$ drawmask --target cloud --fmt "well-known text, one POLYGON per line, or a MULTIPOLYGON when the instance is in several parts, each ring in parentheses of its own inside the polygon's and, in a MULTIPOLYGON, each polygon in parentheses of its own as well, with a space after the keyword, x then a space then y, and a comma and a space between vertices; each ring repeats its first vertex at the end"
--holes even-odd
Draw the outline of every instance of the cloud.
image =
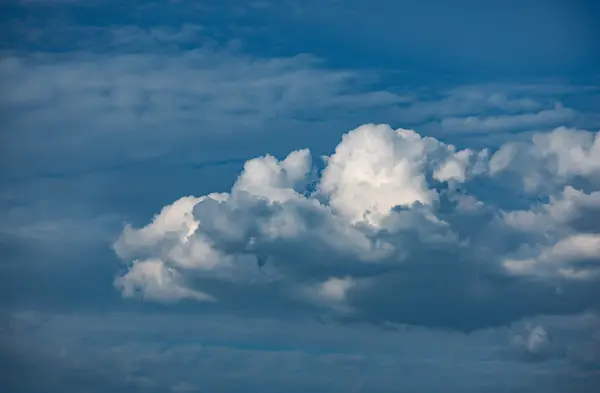
POLYGON ((600 362, 600 320, 597 313, 588 312, 579 315, 563 316, 547 316, 522 322, 514 325, 509 329, 512 333, 511 344, 515 349, 517 354, 521 354, 523 360, 536 362, 549 361, 564 361, 575 369, 573 373, 583 379, 593 377, 597 372, 600 362))
POLYGON ((64 158, 85 152, 86 162, 82 162, 81 171, 92 171, 97 167, 161 157, 174 151, 183 152, 188 157, 202 156, 204 160, 216 159, 215 150, 231 139, 237 140, 227 151, 240 151, 246 142, 281 129, 297 130, 308 127, 316 119, 330 119, 333 113, 339 114, 339 121, 348 121, 348 112, 393 106, 406 99, 398 94, 372 89, 364 83, 359 72, 327 69, 316 58, 306 55, 283 58, 258 58, 225 48, 213 49, 208 43, 194 49, 163 53, 144 50, 143 40, 130 32, 114 32, 121 40, 130 39, 132 48, 122 43, 109 53, 81 50, 64 54, 45 53, 7 54, 0 63, 0 76, 5 82, 0 93, 0 107, 5 115, 7 132, 2 138, 4 144, 12 147, 3 160, 12 177, 21 177, 43 172, 68 173, 71 167, 64 158), (43 149, 51 133, 54 149, 43 149), (23 161, 22 156, 36 154, 36 160, 23 161))
MULTIPOLYGON (((363 37, 348 38, 348 21, 337 12, 313 14, 339 25, 323 26, 345 33, 336 38, 302 23, 302 10, 277 1, 255 13, 249 5, 157 2, 114 10, 114 4, 39 1, 14 9, 3 24, 0 107, 3 122, 0 187, 1 290, 0 303, 0 380, 22 391, 242 391, 495 391, 588 391, 598 367, 598 323, 594 314, 579 316, 580 311, 598 309, 598 186, 592 132, 571 130, 550 142, 531 132, 561 125, 587 129, 598 87, 565 85, 555 80, 515 85, 478 83, 462 86, 465 80, 454 79, 451 86, 420 65, 401 73, 397 70, 432 51, 416 41, 399 63, 368 42, 390 42, 363 37), (36 307, 46 312, 3 317, 22 307, 36 307), (341 132, 375 120, 395 126, 366 124, 338 139, 341 132)), ((365 14, 345 6, 365 27, 365 14)), ((510 65, 525 62, 511 50, 510 65)), ((369 35, 389 23, 361 30, 369 35)))
MULTIPOLYGON (((138 279, 138 265, 151 258, 186 278, 191 290, 210 295, 221 308, 235 307, 242 296, 247 301, 257 295, 255 307, 269 314, 283 312, 279 307, 314 307, 313 313, 329 313, 345 320, 403 323, 468 330, 509 322, 540 313, 578 312, 597 305, 597 276, 588 274, 596 269, 600 255, 595 234, 578 225, 579 211, 593 205, 596 194, 576 189, 569 176, 548 178, 567 187, 562 195, 556 195, 548 205, 529 202, 526 209, 505 210, 493 196, 482 194, 480 183, 497 181, 498 167, 509 168, 512 161, 503 166, 498 163, 504 147, 490 157, 487 151, 460 150, 417 132, 369 123, 347 133, 331 155, 324 158, 323 166, 312 162, 309 150, 297 150, 281 161, 268 155, 248 161, 230 193, 183 198, 164 208, 147 227, 136 229, 128 225, 114 247, 120 257, 128 263, 128 271, 116 281, 121 290, 128 282, 143 289, 147 283, 156 300, 190 297, 180 290, 181 281, 161 281, 170 291, 154 291, 156 281, 138 279), (268 292, 280 302, 264 301, 268 292)), ((536 135, 524 150, 538 148, 540 138, 553 138, 567 131, 559 129, 549 135, 536 135)), ((573 130, 583 152, 594 134, 573 130)), ((589 176, 574 164, 588 161, 573 161, 572 169, 589 176)), ((533 155, 545 159, 555 153, 533 155)))
MULTIPOLYGON (((271 58, 253 54, 244 46, 215 40, 209 27, 187 22, 179 24, 167 23, 143 27, 128 25, 95 26, 60 23, 49 18, 9 20, 6 30, 13 35, 0 65, 0 77, 4 82, 0 94, 0 106, 8 131, 2 137, 2 144, 11 146, 2 159, 13 178, 31 177, 45 173, 70 174, 72 169, 65 157, 78 156, 80 172, 163 157, 174 153, 186 158, 213 160, 227 152, 227 159, 262 154, 259 150, 247 152, 258 137, 272 153, 283 146, 288 149, 307 140, 313 147, 324 148, 315 140, 332 140, 339 130, 379 118, 394 124, 440 123, 491 112, 496 132, 517 128, 537 128, 548 124, 545 113, 558 113, 553 121, 572 122, 566 115, 577 109, 548 108, 549 101, 563 98, 540 93, 535 85, 528 92, 504 85, 474 85, 455 87, 446 90, 397 88, 394 75, 385 70, 375 73, 365 69, 331 68, 323 58, 305 54, 290 54, 271 58), (509 115, 514 118, 507 122, 497 120, 509 115), (305 134, 307 129, 320 137, 314 138, 305 134), (21 157, 34 156, 36 160, 25 160, 21 157), (61 51, 47 50, 59 46, 61 51), (45 148, 51 141, 53 149, 45 148)), ((432 129, 439 136, 448 130, 432 129)))
POLYGON ((519 254, 534 254, 527 257, 515 260, 511 258, 504 261, 505 267, 516 274, 533 274, 537 276, 549 274, 550 275, 562 275, 574 279, 580 279, 584 280, 593 278, 598 275, 598 263, 600 260, 600 236, 597 234, 577 234, 562 238, 551 245, 544 246, 540 249, 526 250, 520 250, 519 254))
POLYGON ((526 233, 554 235, 566 234, 579 231, 584 232, 595 232, 600 230, 600 225, 592 219, 600 213, 600 192, 596 191, 588 194, 571 186, 566 186, 562 192, 557 195, 550 196, 548 203, 542 203, 529 210, 518 210, 504 213, 504 219, 509 225, 526 233))
MULTIPOLYGON (((446 90, 397 88, 394 75, 386 70, 379 72, 353 68, 332 68, 323 58, 305 54, 290 54, 271 58, 252 54, 244 44, 235 46, 235 40, 216 41, 210 26, 190 22, 157 24, 145 28, 129 25, 92 26, 57 22, 49 18, 9 20, 6 30, 14 35, 0 64, 0 77, 4 82, 0 94, 0 106, 8 131, 1 136, 2 144, 12 146, 1 158, 11 179, 39 177, 49 174, 68 176, 73 173, 72 157, 78 156, 78 174, 119 167, 175 155, 192 162, 239 158, 262 154, 255 146, 264 144, 267 151, 277 155, 304 142, 319 150, 338 136, 336 131, 381 118, 392 124, 413 125, 431 122, 434 126, 445 120, 490 112, 498 117, 513 115, 514 119, 497 126, 496 131, 508 131, 515 128, 536 128, 547 123, 535 113, 550 113, 549 101, 564 98, 540 93, 536 85, 527 91, 504 85, 474 85, 454 87, 446 90), (61 51, 47 50, 59 46, 61 51), (22 158, 36 156, 36 160, 22 158)), ((433 127, 429 134, 440 136, 449 130, 433 127)), ((565 114, 572 109, 560 108, 558 113, 565 114)), ((562 123, 574 120, 563 116, 562 123)))
POLYGON ((136 261, 130 270, 122 277, 116 280, 115 285, 122 290, 123 296, 128 297, 133 297, 139 294, 143 299, 169 302, 187 298, 200 301, 212 300, 212 297, 206 294, 186 288, 179 283, 180 279, 180 275, 174 270, 168 267, 160 260, 145 260, 143 261, 136 261))
POLYGON ((537 325, 534 327, 528 326, 526 336, 516 335, 512 341, 514 345, 524 350, 528 354, 535 356, 543 356, 544 352, 548 349, 550 341, 547 331, 541 325, 537 325))
MULTIPOLYGON (((136 225, 143 204, 164 204, 165 199, 209 189, 206 196, 184 198, 164 210, 152 224, 141 229, 128 226, 113 248, 128 264, 120 274, 119 289, 154 300, 182 298, 198 300, 200 292, 215 299, 216 304, 232 307, 257 291, 265 298, 277 293, 282 304, 313 307, 362 319, 399 320, 393 298, 377 303, 380 296, 416 274, 415 285, 404 287, 401 308, 415 308, 418 299, 439 312, 435 297, 414 287, 434 280, 418 269, 438 271, 456 279, 456 307, 465 300, 465 313, 474 316, 478 305, 469 302, 470 293, 491 293, 496 301, 503 290, 496 277, 513 281, 517 291, 530 291, 520 279, 505 276, 504 259, 534 258, 541 249, 555 244, 540 242, 534 252, 518 254, 512 243, 517 230, 499 217, 502 203, 480 193, 479 182, 501 183, 512 176, 546 186, 556 182, 558 189, 578 176, 593 180, 595 156, 586 143, 568 139, 585 151, 584 160, 558 152, 560 169, 549 173, 545 165, 555 159, 539 152, 535 171, 523 175, 528 149, 539 149, 526 142, 513 156, 510 143, 496 153, 489 164, 487 151, 456 146, 405 129, 394 133, 387 126, 366 126, 348 135, 326 162, 312 158, 342 130, 381 116, 392 122, 441 122, 445 118, 467 118, 484 112, 487 119, 515 118, 496 130, 538 126, 550 104, 562 98, 541 94, 538 87, 474 85, 443 90, 400 89, 392 78, 382 88, 366 70, 335 69, 310 54, 267 58, 252 54, 245 47, 212 40, 207 24, 165 23, 143 28, 125 25, 89 26, 58 25, 36 41, 35 34, 13 42, 0 64, 0 76, 5 83, 0 93, 0 105, 7 125, 1 142, 12 148, 3 153, 3 206, 12 206, 2 232, 32 244, 42 238, 60 248, 67 232, 73 240, 107 238, 121 212, 136 225), (210 193, 212 185, 204 179, 189 187, 190 167, 240 161, 267 152, 271 155, 248 161, 240 178, 228 194, 210 193), (105 222, 93 217, 99 204, 104 212, 121 210, 105 222), (311 145, 281 160, 281 151, 303 145, 311 145), (65 45, 64 51, 46 50, 57 42, 65 45), (456 258, 464 272, 452 272, 456 258), (509 250, 490 243, 510 243, 509 250), (136 207, 124 206, 136 199, 136 207), (490 260, 481 267, 475 261, 490 260)), ((427 314, 414 311, 405 317, 408 322, 458 327, 449 315, 432 322, 427 314)), ((513 319, 530 312, 528 304, 522 310, 497 312, 500 320, 513 319)), ((229 182, 221 178, 212 191, 223 191, 229 182)), ((17 21, 25 30, 40 21, 17 21)), ((462 327, 488 324, 473 320, 462 327)), ((454 287, 440 289, 445 297, 454 287)))
POLYGON ((598 183, 600 171, 600 132, 595 133, 563 127, 559 127, 548 133, 535 134, 529 143, 507 143, 492 156, 490 164, 491 174, 516 173, 519 179, 528 191, 535 191, 541 189, 555 187, 578 178, 584 178, 588 181, 598 183))
POLYGON ((562 192, 557 195, 550 196, 548 203, 534 204, 529 210, 517 210, 503 213, 503 220, 511 227, 520 232, 523 239, 523 247, 516 252, 515 259, 509 258, 504 263, 507 268, 516 274, 555 275, 561 275, 576 279, 586 280, 598 275, 598 263, 600 259, 600 238, 598 234, 600 230, 600 199, 597 191, 588 194, 571 186, 566 186, 562 192))
POLYGON ((422 138, 411 130, 398 130, 393 134, 388 126, 365 126, 345 135, 332 156, 327 159, 327 166, 323 171, 318 190, 326 196, 332 209, 354 222, 361 222, 367 214, 370 220, 378 221, 396 206, 411 206, 416 203, 430 205, 437 197, 435 190, 429 189, 425 175, 427 165, 436 166, 433 176, 439 181, 464 180, 470 151, 455 152, 454 147, 444 145, 432 138, 422 138))
POLYGON ((520 91, 520 85, 500 84, 477 84, 460 86, 441 91, 437 90, 421 92, 421 97, 409 107, 403 115, 403 120, 410 122, 450 119, 459 119, 465 116, 473 116, 477 114, 499 111, 507 115, 515 115, 538 111, 545 106, 547 98, 544 94, 540 94, 538 86, 532 86, 526 92, 520 91))
POLYGON ((106 56, 85 52, 62 57, 46 54, 25 58, 5 57, 1 64, 1 73, 10 83, 2 89, 2 104, 18 110, 28 105, 35 105, 34 117, 54 121, 60 120, 51 116, 53 111, 65 113, 64 109, 78 100, 81 111, 93 121, 100 115, 109 115, 108 120, 115 126, 136 118, 158 120, 167 112, 174 119, 184 120, 195 114, 189 112, 194 101, 204 103, 201 109, 208 118, 205 124, 224 112, 241 117, 247 121, 275 117, 283 110, 294 108, 299 113, 308 102, 310 93, 327 105, 326 95, 331 95, 354 76, 350 73, 322 73, 314 68, 316 61, 307 56, 264 60, 248 58, 225 52, 214 52, 207 48, 187 51, 172 57, 142 53, 123 53, 106 56))
POLYGON ((388 392, 435 391, 442 387, 449 392, 497 392, 529 390, 542 387, 548 392, 591 392, 598 377, 591 373, 598 364, 597 314, 585 314, 563 317, 536 318, 512 325, 468 334, 398 326, 388 329, 361 324, 340 325, 299 318, 284 320, 277 318, 239 318, 228 315, 207 315, 192 313, 172 313, 164 310, 156 313, 124 312, 74 313, 18 312, 9 316, 13 335, 0 335, 0 361, 10 360, 9 370, 14 372, 14 387, 29 391, 79 391, 84 388, 90 391, 200 391, 207 386, 217 392, 244 390, 250 392, 282 388, 297 392, 305 391, 328 392, 332 390, 388 392))
POLYGON ((489 117, 473 116, 462 118, 453 117, 442 119, 441 124, 442 128, 463 132, 477 132, 481 133, 499 131, 505 131, 509 129, 529 129, 541 127, 550 127, 566 123, 571 120, 576 116, 576 112, 572 109, 563 107, 561 104, 556 104, 553 109, 547 109, 534 113, 530 113, 511 115, 505 115, 489 117))
POLYGON ((596 95, 594 86, 583 86, 565 85, 557 81, 548 81, 542 84, 512 84, 508 83, 465 85, 445 89, 417 88, 411 90, 412 101, 386 112, 390 122, 417 129, 422 133, 464 146, 496 147, 507 141, 519 139, 526 139, 536 132, 546 132, 558 126, 566 126, 586 128, 596 127, 595 114, 590 109, 579 105, 578 97, 585 96, 592 97, 596 95))
POLYGON ((347 312, 352 310, 346 304, 348 293, 356 284, 354 280, 350 277, 336 278, 338 277, 331 277, 322 283, 304 288, 302 294, 308 301, 313 302, 317 305, 323 305, 340 312, 347 312))

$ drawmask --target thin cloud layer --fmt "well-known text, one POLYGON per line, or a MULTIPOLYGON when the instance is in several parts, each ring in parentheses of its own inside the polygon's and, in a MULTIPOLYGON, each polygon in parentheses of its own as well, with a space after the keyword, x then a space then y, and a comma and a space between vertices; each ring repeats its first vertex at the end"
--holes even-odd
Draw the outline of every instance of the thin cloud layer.
MULTIPOLYGON (((467 132, 496 132, 509 129, 529 129, 537 127, 546 127, 569 122, 575 118, 576 112, 570 108, 566 108, 560 104, 556 104, 553 109, 545 109, 538 112, 513 115, 506 115, 485 117, 479 116, 471 116, 463 118, 450 117, 441 121, 442 127, 452 130, 467 132)), ((507 106, 508 102, 504 101, 504 97, 498 96, 493 96, 489 99, 500 100, 499 105, 505 104, 507 106)), ((523 102, 524 108, 528 102, 523 102)))
POLYGON ((395 326, 385 329, 364 324, 344 325, 323 323, 297 318, 292 320, 243 318, 189 313, 88 313, 84 314, 20 312, 10 317, 14 335, 0 334, 0 360, 14 376, 28 375, 15 379, 15 386, 25 391, 77 392, 82 384, 92 386, 90 392, 119 391, 135 392, 200 391, 206 386, 215 392, 237 391, 241 385, 248 392, 270 391, 315 392, 366 390, 370 392, 391 392, 436 391, 442 383, 448 386, 444 392, 481 392, 530 391, 530 386, 543 387, 544 392, 593 392, 599 378, 594 373, 600 363, 598 328, 600 318, 594 314, 533 319, 509 326, 483 330, 472 334, 395 326))
POLYGON ((599 226, 589 217, 599 212, 594 209, 598 185, 593 180, 600 169, 592 165, 598 133, 560 128, 546 135, 535 135, 532 140, 519 146, 538 165, 523 173, 516 153, 506 154, 511 145, 504 146, 490 156, 489 151, 459 150, 432 137, 423 137, 413 131, 369 123, 347 133, 331 155, 314 163, 308 150, 294 151, 283 160, 267 155, 248 161, 230 193, 183 198, 166 207, 144 228, 126 227, 113 248, 128 265, 114 283, 124 296, 162 302, 191 299, 227 309, 248 301, 262 313, 277 315, 291 309, 304 312, 332 314, 334 318, 382 323, 401 323, 469 330, 507 323, 532 315, 580 312, 599 306, 598 276, 600 257, 599 226), (538 169, 537 176, 562 184, 563 190, 542 187, 549 204, 527 197, 526 189, 515 183, 508 191, 526 201, 522 209, 508 210, 499 203, 502 196, 482 192, 482 185, 517 177, 524 180, 538 169), (571 150, 560 149, 562 139, 569 139, 571 150), (589 180, 583 189, 574 181, 582 177, 589 180), (583 211, 587 219, 587 227, 580 225, 583 211), (558 166, 548 166, 546 162, 559 162, 558 166))
POLYGON ((325 113, 337 112, 348 121, 347 113, 392 107, 406 101, 406 97, 390 92, 370 88, 360 72, 326 69, 320 60, 308 55, 277 58, 254 57, 228 48, 214 48, 208 42, 192 49, 173 53, 147 50, 136 33, 116 31, 114 35, 132 41, 131 47, 119 45, 120 50, 109 53, 81 50, 64 54, 40 52, 25 55, 9 52, 0 61, 0 77, 3 81, 0 97, 0 110, 4 113, 6 133, 2 137, 3 144, 12 146, 3 158, 12 178, 29 177, 33 174, 49 172, 61 175, 73 173, 72 160, 65 160, 66 155, 76 157, 80 163, 77 173, 89 173, 98 168, 112 168, 183 151, 186 157, 201 156, 205 159, 223 159, 223 154, 214 154, 226 145, 228 158, 245 154, 250 141, 278 130, 295 130, 294 139, 316 119, 326 118, 325 113), (36 160, 23 160, 29 155, 35 155, 36 160), (52 149, 45 148, 51 139, 52 149), (197 146, 193 154, 189 145, 197 146))

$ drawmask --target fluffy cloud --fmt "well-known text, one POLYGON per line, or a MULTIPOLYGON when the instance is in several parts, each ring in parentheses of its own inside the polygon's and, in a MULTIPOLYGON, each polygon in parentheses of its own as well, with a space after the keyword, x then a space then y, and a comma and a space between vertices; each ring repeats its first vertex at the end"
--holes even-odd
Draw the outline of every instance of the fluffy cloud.
POLYGON ((598 192, 577 188, 573 174, 594 179, 597 134, 560 128, 547 135, 535 135, 531 142, 519 145, 517 153, 506 154, 514 145, 503 146, 489 158, 488 151, 463 150, 409 130, 394 130, 388 126, 368 124, 347 133, 331 155, 313 164, 309 150, 298 150, 281 160, 269 155, 248 161, 230 193, 183 198, 164 208, 148 226, 139 229, 127 226, 113 247, 129 268, 114 282, 126 297, 138 295, 150 300, 172 301, 177 298, 213 301, 225 308, 253 298, 265 312, 277 312, 277 307, 311 307, 347 320, 368 320, 379 323, 395 322, 471 330, 541 313, 575 312, 598 306, 597 269, 600 258, 599 228, 590 215, 598 214, 598 192), (507 210, 480 185, 501 180, 504 170, 526 177, 532 172, 520 172, 519 159, 533 160, 540 179, 564 186, 562 192, 548 194, 548 204, 529 199, 523 209, 507 210), (554 141, 569 140, 569 150, 554 141), (277 297, 278 301, 264 301, 264 296, 277 297), (530 152, 530 158, 525 158, 520 152, 530 152))
POLYGON ((413 131, 400 129, 393 132, 386 125, 371 125, 361 127, 344 136, 342 142, 336 149, 334 154, 327 159, 327 165, 322 174, 318 189, 327 198, 332 209, 337 213, 354 223, 365 221, 376 223, 388 215, 391 209, 398 206, 409 207, 417 204, 430 205, 438 199, 438 193, 428 185, 427 175, 441 182, 453 181, 464 182, 473 152, 466 150, 457 152, 453 146, 445 145, 433 138, 422 137, 413 131))
POLYGON ((122 290, 123 296, 128 297, 132 297, 138 294, 144 299, 162 301, 166 302, 188 298, 198 300, 208 300, 212 299, 210 296, 184 287, 179 283, 180 277, 177 271, 167 266, 160 260, 146 260, 142 261, 136 261, 127 274, 116 280, 115 285, 122 290))
POLYGON ((530 142, 524 143, 507 143, 495 153, 490 162, 490 170, 491 174, 516 173, 528 191, 535 191, 543 187, 547 193, 549 187, 565 184, 579 178, 598 183, 600 174, 600 133, 596 133, 560 127, 551 132, 535 134, 530 142))
POLYGON ((548 203, 533 205, 529 210, 518 210, 502 213, 504 222, 522 235, 523 241, 515 259, 510 258, 504 261, 505 268, 517 274, 540 275, 561 275, 576 279, 588 279, 597 275, 600 259, 600 192, 586 193, 571 186, 566 186, 560 194, 550 196, 548 203))

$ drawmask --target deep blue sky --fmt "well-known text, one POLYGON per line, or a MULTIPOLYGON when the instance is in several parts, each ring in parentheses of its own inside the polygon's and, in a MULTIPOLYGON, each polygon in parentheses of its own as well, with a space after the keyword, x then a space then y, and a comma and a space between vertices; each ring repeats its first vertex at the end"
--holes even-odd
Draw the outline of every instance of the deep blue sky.
MULTIPOLYGON (((300 1, 122 1, 18 0, 0 4, 0 213, 0 309, 1 317, 0 390, 10 392, 184 392, 276 391, 436 392, 592 392, 600 367, 597 275, 579 282, 554 266, 598 266, 600 158, 598 132, 600 125, 600 2, 579 0, 465 1, 310 0, 300 1), (122 240, 123 253, 115 244, 127 222, 137 229, 149 224, 162 208, 185 196, 242 190, 229 205, 198 204, 192 214, 201 222, 202 238, 240 271, 233 276, 210 275, 164 260, 185 282, 187 292, 177 292, 179 301, 160 302, 174 293, 169 285, 138 288, 145 296, 128 296, 126 287, 114 283, 140 260, 168 258, 162 254, 181 246, 174 234, 187 224, 183 215, 170 221, 175 228, 149 240, 122 240), (316 167, 323 169, 322 155, 331 155, 347 132, 369 122, 412 130, 445 144, 420 157, 418 145, 379 139, 386 131, 348 145, 356 164, 336 186, 303 202, 265 205, 261 182, 299 191, 319 189, 319 183, 296 184, 292 168, 270 163, 280 176, 268 171, 237 180, 247 160, 269 154, 282 160, 292 151, 309 147, 316 167), (388 162, 386 146, 397 143, 393 159, 412 161, 439 198, 430 204, 425 196, 374 229, 343 221, 351 203, 388 203, 399 206, 415 184, 392 171, 390 188, 353 188, 352 175, 388 162), (464 179, 442 180, 434 172, 449 151, 445 143, 475 151, 464 179), (282 235, 283 222, 266 229, 261 220, 285 212, 306 226, 307 232, 282 235), (339 280, 354 280, 350 290, 309 293, 323 280, 340 272, 339 280), (501 262, 535 260, 535 271, 524 277, 511 275, 501 262), (393 256, 361 255, 363 235, 377 248, 384 241, 394 246, 393 256), (277 269, 272 282, 244 258, 255 254, 277 269), (364 265, 364 258, 385 259, 382 266, 364 265), (216 302, 196 301, 206 291, 216 302), (505 155, 488 160, 503 145, 505 155), (479 206, 476 213, 466 213, 466 206, 479 206), (432 224, 432 215, 449 226, 432 224), (475 156, 486 169, 478 172, 475 156), (378 290, 366 290, 372 279, 378 290), (361 312, 347 314, 346 305, 361 312)), ((209 258, 192 255, 193 263, 209 258)))

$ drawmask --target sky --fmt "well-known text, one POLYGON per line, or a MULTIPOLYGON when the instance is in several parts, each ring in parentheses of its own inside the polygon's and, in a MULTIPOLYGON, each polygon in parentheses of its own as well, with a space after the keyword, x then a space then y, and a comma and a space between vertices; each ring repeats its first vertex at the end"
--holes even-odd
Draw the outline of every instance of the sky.
POLYGON ((492 392, 592 393, 600 383, 600 50, 599 3, 592 0, 451 1, 331 0, 181 1, 7 0, 0 5, 0 388, 8 393, 131 392, 492 392))

